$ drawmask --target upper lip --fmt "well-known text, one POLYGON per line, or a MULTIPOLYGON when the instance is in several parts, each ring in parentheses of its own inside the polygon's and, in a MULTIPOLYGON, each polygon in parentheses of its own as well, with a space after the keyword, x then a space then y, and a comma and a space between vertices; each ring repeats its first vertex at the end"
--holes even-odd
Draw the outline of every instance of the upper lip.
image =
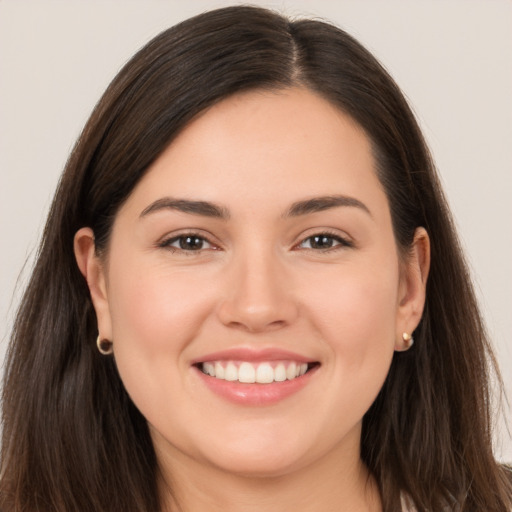
POLYGON ((287 360, 302 363, 308 363, 315 362, 313 359, 290 351, 274 348, 257 349, 251 348, 239 347, 210 353, 193 360, 191 365, 209 361, 237 361, 258 362, 282 360, 287 360))

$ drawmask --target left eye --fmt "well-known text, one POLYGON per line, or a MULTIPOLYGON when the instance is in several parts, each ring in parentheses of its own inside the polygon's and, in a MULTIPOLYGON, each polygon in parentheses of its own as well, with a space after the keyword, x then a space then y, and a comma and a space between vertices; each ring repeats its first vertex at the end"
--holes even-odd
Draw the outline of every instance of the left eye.
POLYGON ((309 249, 313 249, 324 250, 333 248, 339 246, 350 246, 351 244, 346 240, 338 236, 327 234, 319 234, 308 237, 299 244, 299 248, 309 249))
POLYGON ((205 239, 205 238, 198 235, 190 234, 185 234, 170 239, 166 241, 162 244, 163 247, 185 251, 199 251, 205 249, 211 249, 213 248, 212 244, 205 239))

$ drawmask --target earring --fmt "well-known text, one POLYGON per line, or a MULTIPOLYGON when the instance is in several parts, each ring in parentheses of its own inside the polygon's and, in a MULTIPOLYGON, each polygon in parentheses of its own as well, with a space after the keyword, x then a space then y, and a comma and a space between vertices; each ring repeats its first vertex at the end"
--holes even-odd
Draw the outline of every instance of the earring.
POLYGON ((109 355, 113 353, 113 342, 107 339, 101 338, 99 334, 96 341, 96 342, 99 352, 103 355, 109 355))
POLYGON ((405 332, 402 334, 402 338, 404 342, 406 351, 407 350, 410 349, 414 343, 414 341, 413 336, 405 332))

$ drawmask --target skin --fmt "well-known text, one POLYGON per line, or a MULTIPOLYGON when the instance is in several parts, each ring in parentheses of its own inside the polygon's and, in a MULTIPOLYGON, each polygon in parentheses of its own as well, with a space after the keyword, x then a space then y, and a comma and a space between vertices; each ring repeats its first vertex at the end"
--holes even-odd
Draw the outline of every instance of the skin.
POLYGON ((376 175, 370 142, 358 125, 321 97, 299 87, 275 92, 256 91, 229 97, 192 121, 148 170, 116 216, 106 258, 95 255, 93 233, 89 228, 80 229, 74 241, 78 264, 89 285, 102 338, 113 340, 114 355, 124 386, 149 423, 162 474, 161 491, 169 511, 176 500, 183 511, 230 511, 333 510, 362 511, 382 509, 376 486, 359 458, 361 421, 383 384, 395 350, 406 350, 401 333, 414 331, 422 315, 429 262, 428 234, 419 227, 407 260, 400 255, 394 239, 387 197, 376 175), (320 364, 304 389, 273 405, 257 407, 231 403, 208 390, 190 363, 208 353, 235 347, 290 350, 320 364), (230 215, 226 220, 163 207, 141 215, 151 204, 165 197, 213 202, 230 215), (295 216, 285 215, 295 202, 337 194, 355 199, 365 206, 344 205, 295 216), (182 250, 176 237, 191 232, 205 239, 200 250, 182 250), (311 246, 313 235, 329 234, 324 247, 311 246), (175 500, 167 492, 172 485, 175 500))

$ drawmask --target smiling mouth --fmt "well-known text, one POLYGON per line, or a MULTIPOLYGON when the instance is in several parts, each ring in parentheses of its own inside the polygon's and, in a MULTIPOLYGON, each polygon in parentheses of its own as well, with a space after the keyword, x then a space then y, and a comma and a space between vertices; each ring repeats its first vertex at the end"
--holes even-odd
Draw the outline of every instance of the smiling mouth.
POLYGON ((244 361, 209 361, 200 363, 196 365, 203 373, 213 378, 232 382, 266 384, 277 382, 283 382, 297 379, 303 376, 319 363, 304 363, 292 361, 268 361, 255 363, 244 361))

